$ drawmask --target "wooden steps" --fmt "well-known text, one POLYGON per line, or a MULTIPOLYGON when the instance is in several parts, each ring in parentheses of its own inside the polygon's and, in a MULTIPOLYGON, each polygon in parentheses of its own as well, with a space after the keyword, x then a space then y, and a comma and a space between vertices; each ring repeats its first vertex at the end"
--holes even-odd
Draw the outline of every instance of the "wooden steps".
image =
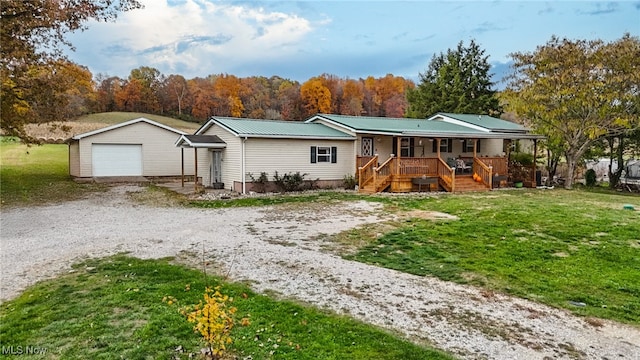
POLYGON ((455 182, 455 192, 470 192, 489 191, 490 189, 483 184, 478 182, 474 181, 471 175, 456 175, 455 182))

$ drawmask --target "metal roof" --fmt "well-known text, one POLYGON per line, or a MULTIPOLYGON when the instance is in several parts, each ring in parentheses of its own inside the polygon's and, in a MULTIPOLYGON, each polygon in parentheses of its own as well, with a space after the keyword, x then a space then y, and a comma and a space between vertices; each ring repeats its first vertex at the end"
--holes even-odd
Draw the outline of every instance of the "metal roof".
POLYGON ((442 113, 427 119, 396 118, 339 115, 329 114, 318 114, 305 121, 311 123, 320 119, 349 131, 366 134, 397 135, 432 137, 481 138, 515 138, 540 139, 545 137, 529 133, 527 129, 520 125, 485 115, 469 115, 461 116, 463 120, 449 116, 461 114, 452 114, 442 113), (439 116, 445 116, 458 121, 432 121, 439 116), (485 122, 481 125, 474 124, 480 120, 485 122))
POLYGON ((429 121, 425 119, 396 118, 380 117, 352 116, 327 114, 319 114, 307 121, 312 121, 318 118, 322 118, 332 123, 341 125, 357 133, 379 133, 402 134, 406 132, 445 133, 464 133, 483 134, 484 132, 459 125, 443 122, 429 121))
POLYGON ((255 119, 246 119, 216 116, 211 118, 211 120, 197 131, 198 135, 214 124, 221 126, 235 135, 241 137, 285 138, 316 139, 355 140, 353 136, 341 131, 320 124, 291 121, 261 120, 255 119))
POLYGON ((183 135, 176 141, 175 145, 178 147, 203 148, 226 148, 226 143, 216 135, 183 135))
POLYGON ((514 132, 512 131, 521 132, 526 132, 528 129, 521 125, 510 121, 504 120, 487 115, 469 114, 439 113, 429 118, 429 120, 434 120, 440 117, 447 117, 474 125, 482 127, 491 131, 514 132))

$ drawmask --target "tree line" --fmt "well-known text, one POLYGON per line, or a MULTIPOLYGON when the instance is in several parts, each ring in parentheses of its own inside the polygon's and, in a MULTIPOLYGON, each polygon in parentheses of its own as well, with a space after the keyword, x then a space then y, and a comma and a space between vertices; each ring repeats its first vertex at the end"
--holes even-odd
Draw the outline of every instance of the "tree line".
POLYGON ((278 76, 254 76, 243 78, 228 74, 218 74, 188 79, 179 74, 163 75, 155 68, 144 66, 132 70, 127 79, 99 74, 94 83, 95 91, 82 94, 89 105, 84 112, 132 111, 166 115, 199 122, 213 116, 225 116, 262 119, 301 120, 317 113, 331 113, 352 115, 403 117, 407 108, 406 91, 414 87, 413 81, 389 74, 379 78, 370 77, 357 79, 342 78, 328 74, 323 74, 301 83, 278 76))

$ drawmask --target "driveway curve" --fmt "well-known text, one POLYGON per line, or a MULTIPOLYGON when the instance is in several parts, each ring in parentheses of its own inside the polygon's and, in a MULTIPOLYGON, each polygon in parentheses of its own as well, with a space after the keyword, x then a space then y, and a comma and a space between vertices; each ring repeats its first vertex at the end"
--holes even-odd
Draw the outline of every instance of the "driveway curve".
POLYGON ((0 300, 15 298, 23 290, 36 282, 68 271, 73 263, 89 257, 100 257, 123 252, 142 258, 157 258, 175 256, 181 260, 197 262, 201 257, 203 247, 220 272, 235 281, 248 280, 257 292, 274 291, 283 296, 352 316, 366 322, 396 331, 417 342, 427 343, 450 352, 463 359, 640 359, 640 328, 608 321, 588 322, 565 311, 517 298, 488 292, 478 288, 441 281, 434 278, 416 276, 343 259, 324 250, 326 236, 364 224, 378 222, 386 216, 376 204, 363 201, 252 208, 212 209, 170 208, 142 206, 129 200, 128 193, 143 190, 134 186, 117 186, 106 193, 83 200, 44 206, 3 210, 0 220, 0 241, 1 257, 0 300))

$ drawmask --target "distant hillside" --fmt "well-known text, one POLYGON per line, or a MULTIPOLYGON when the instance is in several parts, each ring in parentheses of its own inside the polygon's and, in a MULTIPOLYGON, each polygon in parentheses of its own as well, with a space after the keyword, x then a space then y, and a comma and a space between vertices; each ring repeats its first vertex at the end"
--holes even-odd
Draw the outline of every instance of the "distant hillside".
POLYGON ((30 124, 26 126, 27 133, 31 136, 46 142, 61 142, 73 136, 137 118, 143 117, 188 133, 192 133, 199 128, 201 124, 189 122, 168 117, 143 113, 127 112, 108 112, 86 115, 82 116, 72 121, 37 124, 30 124))

